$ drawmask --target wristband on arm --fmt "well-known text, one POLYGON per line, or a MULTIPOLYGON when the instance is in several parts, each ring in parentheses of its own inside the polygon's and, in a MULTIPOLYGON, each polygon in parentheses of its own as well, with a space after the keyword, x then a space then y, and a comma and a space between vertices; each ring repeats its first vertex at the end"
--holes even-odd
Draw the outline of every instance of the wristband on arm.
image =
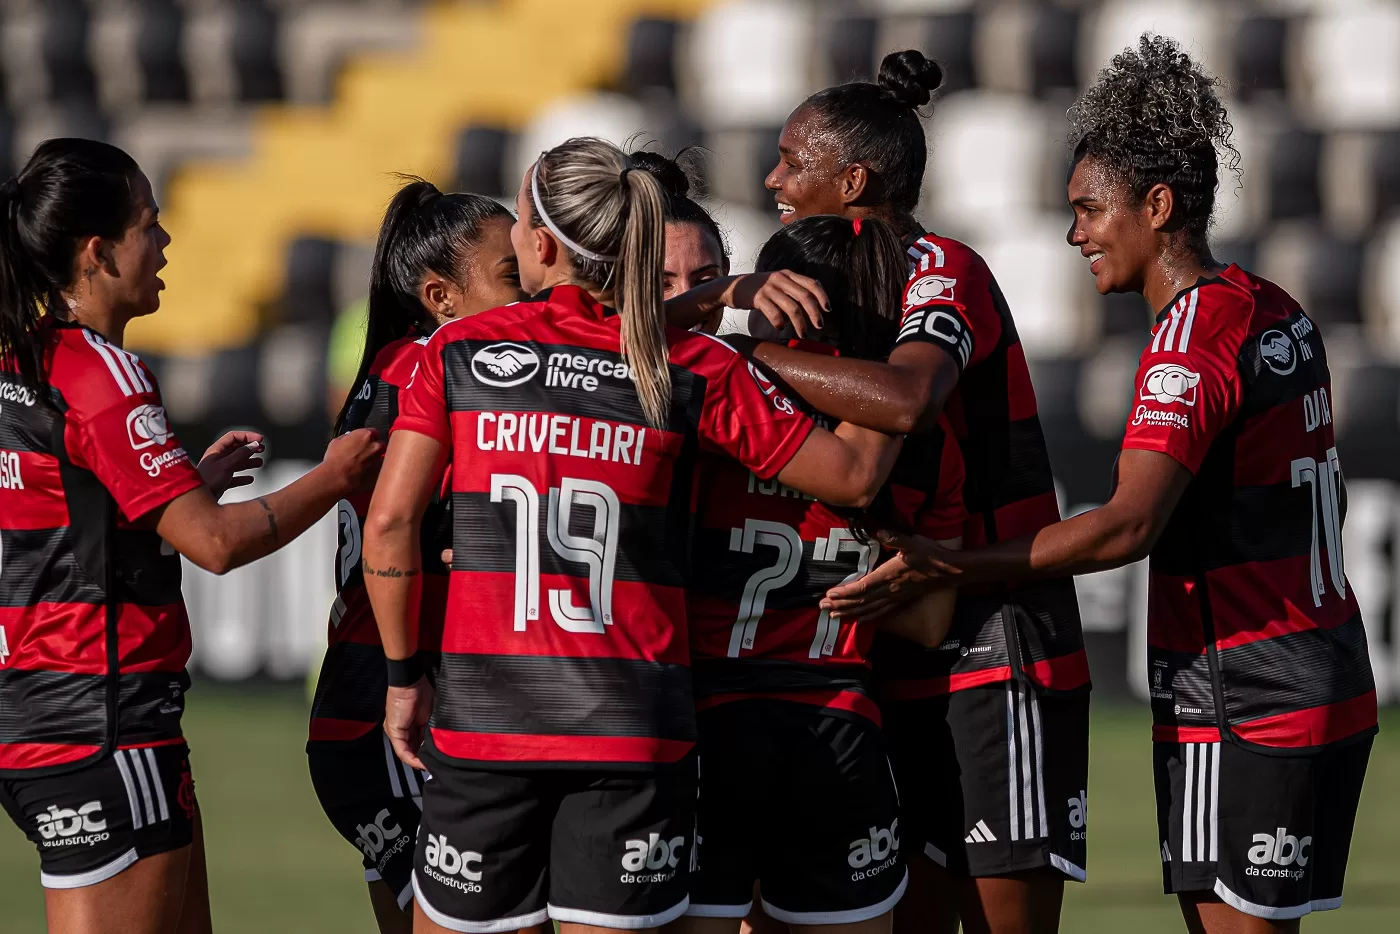
POLYGON ((386 658, 389 687, 408 687, 418 682, 426 673, 420 652, 405 659, 398 659, 386 658))

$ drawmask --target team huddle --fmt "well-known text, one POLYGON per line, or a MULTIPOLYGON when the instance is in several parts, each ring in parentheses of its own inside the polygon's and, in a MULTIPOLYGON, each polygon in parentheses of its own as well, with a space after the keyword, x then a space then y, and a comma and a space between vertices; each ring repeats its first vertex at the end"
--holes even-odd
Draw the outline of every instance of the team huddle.
POLYGON ((1331 427, 1330 382, 1321 332, 1281 288, 1212 257, 1206 237, 1219 176, 1237 161, 1216 83, 1170 40, 1144 35, 1074 105, 1068 244, 1082 252, 1100 292, 1138 292, 1158 314, 1139 371, 1109 503, 1063 521, 1014 314, 981 256, 914 219, 927 155, 920 111, 941 83, 941 68, 915 50, 887 55, 877 78, 816 92, 788 117, 768 179, 783 220, 749 274, 730 275, 725 237, 673 159, 580 137, 541 153, 524 174, 513 206, 411 180, 390 203, 375 250, 363 360, 322 463, 288 487, 244 503, 218 503, 261 462, 261 436, 231 431, 194 462, 167 421, 154 375, 121 344, 127 321, 157 310, 166 236, 146 177, 125 152, 90 140, 48 140, 0 195, 0 662, 0 803, 38 847, 50 931, 201 932, 211 929, 200 812, 181 726, 190 642, 178 556, 220 573, 275 552, 334 507, 340 531, 326 655, 312 706, 307 753, 313 787, 330 822, 359 851, 380 931, 653 930, 700 934, 838 929, 846 934, 1058 931, 1064 882, 1087 880, 1089 673, 1072 577, 1150 557, 1148 663, 1162 875, 1191 932, 1292 931, 1309 911, 1337 908, 1377 714, 1364 628, 1342 564, 1345 491, 1331 427))

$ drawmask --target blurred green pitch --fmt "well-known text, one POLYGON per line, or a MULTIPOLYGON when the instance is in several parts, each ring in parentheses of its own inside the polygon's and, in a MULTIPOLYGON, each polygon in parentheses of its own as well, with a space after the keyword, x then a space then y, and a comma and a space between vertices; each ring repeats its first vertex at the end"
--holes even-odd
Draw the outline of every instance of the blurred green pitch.
MULTIPOLYGON (((193 691, 186 721, 199 797, 205 819, 216 932, 374 934, 358 853, 332 830, 314 799, 305 766, 306 699, 299 689, 236 688, 202 683, 193 691)), ((1068 934, 1130 931, 1134 934, 1179 934, 1184 930, 1173 900, 1162 896, 1150 776, 1147 710, 1103 703, 1093 711, 1089 885, 1068 885, 1062 930, 1068 934)), ((1400 711, 1388 711, 1373 754, 1350 863, 1344 910, 1314 915, 1302 925, 1308 933, 1395 934, 1400 925, 1400 711)), ((36 851, 6 820, 0 819, 0 933, 25 934, 44 930, 36 851)))

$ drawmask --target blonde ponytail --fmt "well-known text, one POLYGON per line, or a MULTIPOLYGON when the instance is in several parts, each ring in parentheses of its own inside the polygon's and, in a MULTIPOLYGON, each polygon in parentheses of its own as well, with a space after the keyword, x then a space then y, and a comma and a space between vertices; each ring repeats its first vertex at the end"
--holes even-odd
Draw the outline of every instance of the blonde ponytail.
POLYGON ((616 262, 614 285, 622 319, 621 340, 622 352, 632 372, 643 411, 651 424, 660 428, 666 424, 670 404, 671 386, 663 302, 665 233, 663 192, 658 181, 649 171, 631 170, 625 173, 628 207, 622 241, 616 262))
POLYGON ((533 225, 548 227, 568 254, 575 282, 600 291, 611 291, 621 319, 620 349, 629 366, 645 417, 652 426, 663 427, 668 421, 672 389, 669 369, 664 308, 665 193, 658 181, 649 171, 633 166, 631 159, 615 145, 596 138, 574 138, 542 154, 532 171, 531 194, 534 208, 533 225))

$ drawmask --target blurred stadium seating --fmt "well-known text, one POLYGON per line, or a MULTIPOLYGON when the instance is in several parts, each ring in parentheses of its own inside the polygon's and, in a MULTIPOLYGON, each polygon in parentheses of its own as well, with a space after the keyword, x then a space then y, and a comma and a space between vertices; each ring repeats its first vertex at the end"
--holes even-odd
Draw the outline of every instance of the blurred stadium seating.
MULTIPOLYGON (((375 228, 400 171, 508 199, 534 153, 569 135, 589 133, 673 151, 694 143, 738 270, 746 268, 777 219, 762 184, 784 116, 812 89, 873 72, 883 52, 915 45, 943 61, 949 78, 927 122, 932 155, 920 214, 927 225, 972 242, 998 271, 1031 357, 1067 509, 1103 500, 1149 316, 1138 298, 1098 297, 1064 238, 1065 109, 1111 56, 1147 28, 1177 37, 1227 81, 1243 175, 1222 180, 1216 252, 1280 282, 1301 299, 1326 330, 1336 385, 1339 444, 1353 484, 1347 552, 1390 683, 1400 667, 1393 589, 1400 537, 1400 0, 442 0, 2 0, 0 42, 5 107, 0 112, 0 168, 12 171, 41 138, 62 133, 105 137, 130 149, 154 179, 173 241, 163 312, 132 327, 128 340, 162 376, 171 413, 193 447, 234 423, 267 429, 274 455, 287 462, 319 455, 344 361, 326 360, 331 331, 353 338, 375 228)), ((246 659, 223 649, 239 642, 232 583, 192 577, 201 606, 222 606, 203 641, 227 677, 268 669, 277 638, 304 648, 287 675, 305 666, 325 614, 320 571, 308 557, 297 574, 254 568, 242 573, 261 581, 258 646, 246 659)), ((1137 570, 1082 582, 1096 653, 1131 658, 1141 598, 1137 570)), ((1122 661, 1100 684, 1133 683, 1122 661)))

